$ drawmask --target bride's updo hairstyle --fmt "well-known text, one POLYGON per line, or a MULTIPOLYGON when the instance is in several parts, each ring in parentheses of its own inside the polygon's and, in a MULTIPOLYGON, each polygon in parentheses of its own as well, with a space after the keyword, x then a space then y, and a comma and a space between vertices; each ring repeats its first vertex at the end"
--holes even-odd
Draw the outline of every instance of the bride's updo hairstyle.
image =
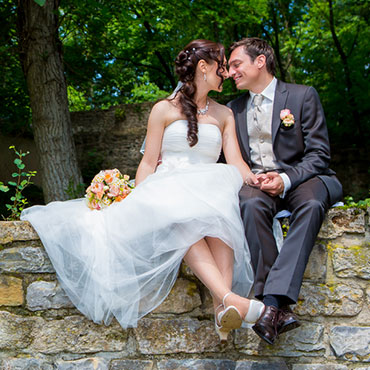
POLYGON ((181 106, 182 112, 186 117, 188 122, 188 126, 187 139, 191 147, 197 144, 198 140, 197 132, 198 133, 197 105, 194 100, 196 91, 195 78, 196 68, 199 61, 203 59, 210 64, 214 61, 218 63, 217 74, 221 79, 220 86, 223 84, 224 78, 222 74, 224 71, 224 61, 225 51, 222 44, 206 40, 199 39, 191 42, 179 53, 175 60, 175 71, 183 85, 180 90, 179 101, 181 106))

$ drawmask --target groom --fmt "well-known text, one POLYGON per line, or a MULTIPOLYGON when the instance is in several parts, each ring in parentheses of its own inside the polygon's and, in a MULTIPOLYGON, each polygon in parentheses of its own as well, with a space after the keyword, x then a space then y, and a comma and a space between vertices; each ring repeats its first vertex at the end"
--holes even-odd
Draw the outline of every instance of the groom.
POLYGON ((327 209, 341 198, 342 188, 333 171, 328 168, 330 157, 330 148, 324 114, 316 89, 307 86, 285 83, 275 78, 275 63, 273 49, 263 40, 256 38, 246 38, 233 44, 230 49, 229 76, 233 78, 238 89, 250 91, 227 104, 234 113, 239 144, 243 157, 259 180, 259 185, 244 184, 240 192, 240 207, 255 274, 255 296, 263 301, 266 307, 264 313, 253 327, 254 331, 269 344, 273 344, 279 334, 293 329, 301 325, 289 306, 297 301, 306 265, 327 209), (289 231, 279 254, 272 231, 273 216, 282 209, 291 211, 289 231))

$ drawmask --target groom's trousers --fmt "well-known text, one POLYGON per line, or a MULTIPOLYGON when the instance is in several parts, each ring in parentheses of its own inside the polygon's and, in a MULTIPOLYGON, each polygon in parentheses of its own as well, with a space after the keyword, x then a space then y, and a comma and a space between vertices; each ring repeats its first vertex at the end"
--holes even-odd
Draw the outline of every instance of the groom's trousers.
POLYGON ((314 177, 301 184, 294 189, 288 191, 284 199, 277 197, 272 197, 259 189, 244 185, 239 193, 241 213, 245 229, 246 236, 251 254, 252 263, 255 274, 255 283, 254 288, 255 296, 260 299, 267 295, 277 295, 282 296, 287 304, 296 303, 302 282, 304 272, 318 233, 329 205, 329 196, 326 187, 318 177, 314 177), (282 209, 288 209, 291 213, 288 232, 279 254, 272 229, 274 215, 282 209))

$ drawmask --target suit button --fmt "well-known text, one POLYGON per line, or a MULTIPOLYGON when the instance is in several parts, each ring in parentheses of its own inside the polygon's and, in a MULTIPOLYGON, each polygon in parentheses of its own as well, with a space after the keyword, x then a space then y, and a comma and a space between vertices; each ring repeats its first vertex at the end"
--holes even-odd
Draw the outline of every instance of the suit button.
POLYGON ((266 158, 266 154, 262 154, 262 158, 266 158))

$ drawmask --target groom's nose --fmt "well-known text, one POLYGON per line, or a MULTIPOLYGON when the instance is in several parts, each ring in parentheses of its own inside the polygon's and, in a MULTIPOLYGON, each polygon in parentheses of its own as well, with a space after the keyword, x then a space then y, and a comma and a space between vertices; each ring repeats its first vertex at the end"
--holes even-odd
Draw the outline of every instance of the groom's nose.
POLYGON ((228 72, 228 76, 232 78, 235 74, 235 73, 234 69, 230 66, 228 72))

